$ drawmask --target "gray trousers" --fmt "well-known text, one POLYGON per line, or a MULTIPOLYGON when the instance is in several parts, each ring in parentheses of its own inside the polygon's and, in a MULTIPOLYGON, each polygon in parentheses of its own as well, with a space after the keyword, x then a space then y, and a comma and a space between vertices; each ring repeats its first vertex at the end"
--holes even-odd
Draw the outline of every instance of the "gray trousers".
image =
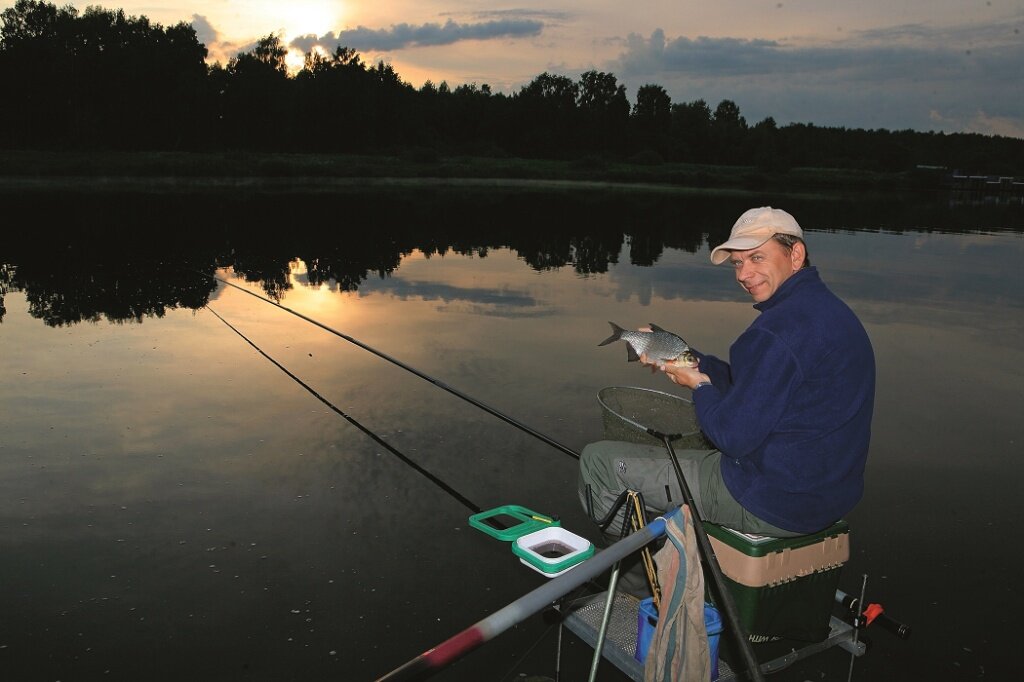
MULTIPOLYGON (((622 491, 628 489, 641 493, 648 512, 657 516, 684 502, 674 468, 665 447, 620 441, 606 440, 588 444, 582 451, 579 468, 578 493, 584 509, 588 509, 588 485, 593 520, 599 521, 606 517, 622 491)), ((677 450, 676 454, 684 477, 702 519, 743 532, 774 537, 794 537, 800 535, 774 526, 758 518, 742 507, 729 492, 722 479, 720 466, 721 452, 717 450, 677 450)), ((617 537, 621 534, 624 511, 620 511, 605 532, 617 537)))

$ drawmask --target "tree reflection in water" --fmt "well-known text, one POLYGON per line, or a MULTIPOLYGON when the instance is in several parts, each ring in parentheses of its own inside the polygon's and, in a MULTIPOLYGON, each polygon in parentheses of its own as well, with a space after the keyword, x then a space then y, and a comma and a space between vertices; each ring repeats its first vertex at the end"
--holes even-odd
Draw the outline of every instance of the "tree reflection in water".
MULTIPOLYGON (((292 285, 291 268, 296 259, 304 262, 309 285, 332 283, 339 291, 354 292, 370 277, 388 278, 407 255, 417 250, 428 257, 453 253, 486 258, 489 250, 507 247, 536 271, 569 267, 581 275, 604 273, 616 263, 626 243, 632 265, 653 266, 667 247, 692 252, 725 239, 734 217, 750 206, 771 203, 758 195, 600 189, 572 190, 421 186, 384 189, 340 188, 333 192, 223 193, 197 194, 33 193, 5 198, 12 215, 33 215, 32 224, 14 225, 0 251, 0 322, 6 291, 24 291, 33 316, 54 327, 97 319, 133 323, 175 308, 202 308, 216 287, 209 275, 227 267, 277 301, 292 285)), ((926 232, 977 229, 980 207, 952 207, 940 201, 909 202, 899 197, 838 199, 795 197, 782 200, 808 229, 890 229, 894 226, 927 225, 926 232), (877 215, 892 215, 891 226, 877 224, 877 215)), ((998 205, 989 208, 988 225, 1014 224, 1000 214, 1012 208, 998 205)))

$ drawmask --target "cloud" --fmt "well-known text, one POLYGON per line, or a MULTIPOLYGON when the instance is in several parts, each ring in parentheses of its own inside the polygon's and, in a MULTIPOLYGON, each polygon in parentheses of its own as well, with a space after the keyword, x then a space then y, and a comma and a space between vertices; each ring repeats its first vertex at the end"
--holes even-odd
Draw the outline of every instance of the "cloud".
POLYGON ((833 76, 839 73, 848 81, 851 77, 876 81, 886 81, 912 79, 926 73, 946 73, 962 60, 937 48, 886 46, 866 48, 848 44, 829 46, 799 46, 775 40, 700 37, 692 39, 683 36, 668 41, 659 28, 647 39, 632 33, 626 38, 626 51, 621 54, 617 64, 624 75, 658 71, 703 78, 726 77, 757 77, 779 74, 833 76))
POLYGON ((196 33, 198 41, 208 46, 219 41, 219 34, 210 23, 206 17, 198 14, 193 14, 191 24, 196 33))
POLYGON ((361 25, 354 29, 341 31, 336 35, 331 31, 322 36, 308 35, 294 39, 290 45, 305 52, 318 45, 329 51, 340 45, 360 51, 389 51, 412 47, 443 46, 469 40, 489 40, 501 38, 516 38, 533 37, 540 34, 544 26, 542 22, 530 19, 504 19, 475 23, 458 23, 450 19, 443 24, 429 23, 414 25, 404 23, 392 25, 389 29, 372 29, 361 25))
POLYGON ((528 292, 505 288, 497 289, 492 288, 472 289, 452 285, 404 280, 398 276, 382 280, 368 280, 360 285, 360 294, 386 293, 402 300, 413 299, 442 302, 436 309, 441 312, 458 312, 509 318, 541 317, 556 314, 555 310, 547 305, 542 305, 528 292))
POLYGON ((523 9, 508 9, 506 10, 484 10, 475 12, 474 16, 478 18, 523 19, 534 19, 538 18, 547 20, 562 21, 570 19, 572 15, 568 12, 551 10, 523 9))
POLYGON ((220 33, 204 15, 193 14, 190 26, 195 30, 198 41, 206 46, 208 53, 208 61, 215 62, 225 62, 240 52, 250 49, 255 45, 255 41, 245 45, 234 42, 222 40, 220 33))
POLYGON ((1019 65, 1024 62, 1024 46, 1019 33, 1001 21, 992 23, 937 28, 917 23, 849 34, 845 39, 823 42, 712 37, 667 37, 660 28, 646 37, 628 34, 620 55, 607 67, 635 87, 651 82, 663 85, 676 101, 702 98, 714 105, 717 98, 736 100, 750 121, 772 115, 779 123, 808 121, 816 124, 871 128, 939 130, 1020 136, 1024 128, 1024 101, 1021 97, 1019 65))
POLYGON ((991 115, 981 110, 975 111, 972 115, 962 118, 952 118, 934 110, 930 114, 930 118, 945 129, 963 130, 986 135, 994 135, 1024 139, 1024 120, 1007 116, 991 115))

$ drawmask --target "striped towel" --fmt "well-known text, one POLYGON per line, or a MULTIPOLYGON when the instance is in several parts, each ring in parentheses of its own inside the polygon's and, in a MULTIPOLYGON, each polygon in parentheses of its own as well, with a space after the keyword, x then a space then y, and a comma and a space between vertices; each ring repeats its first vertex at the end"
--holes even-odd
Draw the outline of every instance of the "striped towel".
POLYGON ((710 680, 711 670, 710 651, 704 619, 704 582, 689 508, 684 505, 666 518, 666 534, 669 540, 655 555, 662 595, 659 616, 645 664, 644 682, 684 682, 710 680))

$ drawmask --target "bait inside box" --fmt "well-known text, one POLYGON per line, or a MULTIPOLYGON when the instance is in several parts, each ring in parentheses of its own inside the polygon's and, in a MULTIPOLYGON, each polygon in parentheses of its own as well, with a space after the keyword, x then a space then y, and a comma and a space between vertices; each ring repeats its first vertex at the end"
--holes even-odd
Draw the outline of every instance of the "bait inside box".
POLYGON ((512 551, 519 557, 521 562, 548 577, 554 577, 572 568, 593 555, 594 547, 591 542, 561 527, 549 527, 517 538, 512 545, 512 551))

